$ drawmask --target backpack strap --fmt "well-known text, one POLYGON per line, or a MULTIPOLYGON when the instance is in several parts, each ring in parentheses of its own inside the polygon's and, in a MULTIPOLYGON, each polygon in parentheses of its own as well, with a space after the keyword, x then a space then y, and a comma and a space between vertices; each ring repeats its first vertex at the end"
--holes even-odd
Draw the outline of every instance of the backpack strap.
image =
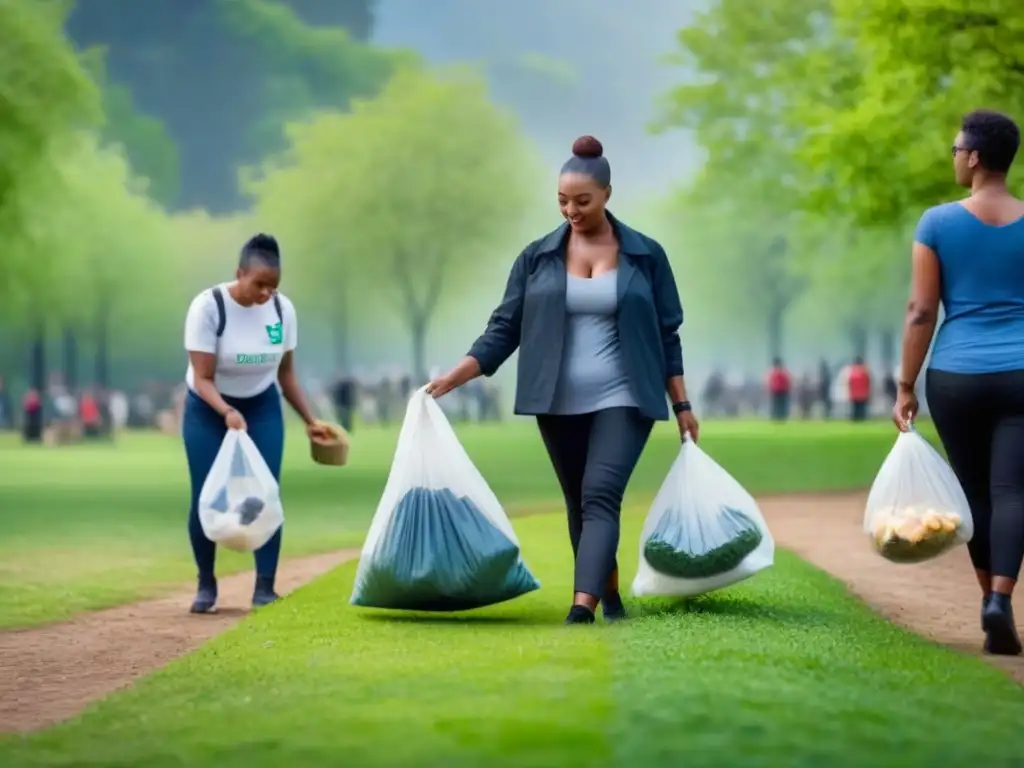
POLYGON ((218 323, 216 335, 218 339, 223 335, 226 324, 226 314, 225 301, 220 287, 216 286, 211 290, 218 310, 218 323))
MULTIPOLYGON (((220 287, 217 286, 211 289, 218 311, 218 323, 216 335, 218 339, 223 335, 226 325, 226 310, 224 297, 220 287)), ((279 319, 283 324, 283 310, 279 294, 275 293, 273 297, 274 306, 279 319)))

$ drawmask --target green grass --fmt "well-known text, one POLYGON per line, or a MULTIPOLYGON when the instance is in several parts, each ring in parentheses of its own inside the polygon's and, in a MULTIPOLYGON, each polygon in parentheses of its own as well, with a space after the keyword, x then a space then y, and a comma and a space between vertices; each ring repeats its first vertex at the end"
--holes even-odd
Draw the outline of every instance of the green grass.
MULTIPOLYGON (((621 626, 560 627, 571 587, 571 556, 559 516, 538 516, 515 521, 529 564, 543 582, 543 589, 506 604, 455 617, 365 611, 347 606, 355 564, 343 566, 128 690, 99 703, 79 719, 38 735, 0 739, 0 765, 39 766, 303 766, 416 767, 666 766, 751 768, 771 766, 1019 766, 1024 752, 1024 692, 995 669, 936 646, 884 622, 847 595, 841 584, 784 552, 775 567, 734 588, 689 603, 664 600, 632 602, 635 619, 621 626)), ((636 541, 643 510, 628 515, 623 541, 636 541)), ((633 576, 636 560, 635 546, 622 547, 623 574, 633 576)))
MULTIPOLYGON (((195 577, 185 527, 189 492, 183 451, 178 439, 155 434, 129 434, 116 445, 91 445, 60 448, 26 448, 10 437, 0 440, 0 627, 28 626, 156 594, 195 577)), ((705 425, 701 444, 754 493, 838 490, 867 486, 895 437, 889 424, 718 422, 705 425)), ((356 546, 361 542, 386 479, 397 436, 396 430, 365 429, 355 435, 351 465, 340 470, 312 464, 302 432, 292 426, 285 459, 284 486, 286 521, 284 552, 285 557, 356 546)), ((499 498, 513 515, 558 509, 559 489, 536 431, 531 421, 523 419, 496 426, 456 426, 460 438, 499 498)), ((679 446, 675 425, 659 423, 630 485, 627 502, 645 505, 657 490, 679 446)), ((220 574, 250 567, 250 558, 226 551, 219 554, 220 574)))

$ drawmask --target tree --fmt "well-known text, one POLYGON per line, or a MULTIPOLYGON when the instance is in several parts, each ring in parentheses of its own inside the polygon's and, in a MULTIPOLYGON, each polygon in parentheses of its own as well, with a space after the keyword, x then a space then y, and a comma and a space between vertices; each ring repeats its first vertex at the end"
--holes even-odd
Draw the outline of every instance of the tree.
MULTIPOLYGON (((99 118, 98 95, 70 48, 61 37, 61 7, 42 3, 0 3, 0 26, 4 31, 4 45, 0 47, 0 101, 3 105, 3 119, 0 123, 0 230, 9 238, 18 239, 34 206, 45 202, 56 169, 50 162, 52 145, 77 126, 86 124, 99 118), (38 193, 43 199, 32 199, 38 193)), ((0 285, 0 303, 13 299, 15 294, 24 294, 27 282, 31 282, 38 263, 33 254, 8 249, 4 261, 4 279, 0 285)))
POLYGON ((290 129, 291 146, 286 154, 266 167, 263 177, 252 186, 267 220, 290 220, 293 231, 304 231, 310 259, 301 266, 322 285, 321 306, 338 301, 343 284, 363 297, 386 301, 411 333, 413 372, 426 376, 426 344, 430 323, 443 300, 457 288, 472 286, 492 257, 508 253, 499 247, 508 237, 518 235, 520 217, 532 210, 530 189, 536 164, 514 121, 490 102, 484 86, 474 75, 458 70, 438 76, 406 69, 395 76, 376 99, 355 102, 351 114, 328 113, 290 129), (333 240, 334 253, 315 252, 312 248, 328 248, 333 240))
POLYGON ((185 209, 200 205, 217 214, 237 210, 244 203, 237 184, 237 169, 283 147, 282 124, 320 107, 344 109, 351 98, 372 95, 388 77, 395 62, 408 56, 375 48, 363 42, 373 11, 369 0, 293 0, 151 0, 125 3, 114 0, 80 0, 67 22, 68 33, 80 48, 103 47, 111 85, 125 87, 140 114, 148 116, 145 140, 138 136, 140 125, 112 126, 127 148, 133 167, 149 169, 155 119, 163 124, 179 150, 181 166, 180 191, 172 203, 185 209), (340 26, 310 26, 303 18, 352 24, 357 38, 340 26))
POLYGON ((741 185, 715 186, 716 196, 706 196, 703 191, 709 185, 699 176, 697 182, 677 195, 675 205, 678 216, 686 216, 688 235, 684 250, 693 255, 695 262, 685 273, 684 282, 699 281, 690 291, 714 298, 705 302, 705 312, 713 312, 719 328, 733 333, 753 327, 759 328, 768 359, 785 356, 785 316, 810 285, 797 259, 800 221, 796 214, 783 215, 773 210, 765 210, 761 201, 749 197, 741 185))
MULTIPOLYGON (((161 332, 170 314, 182 308, 169 304, 177 255, 166 214, 145 195, 145 181, 134 177, 121 151, 115 147, 101 147, 95 135, 83 135, 74 152, 62 164, 66 193, 58 207, 47 212, 53 225, 65 233, 57 313, 64 324, 65 360, 72 361, 82 343, 92 344, 95 362, 91 379, 99 386, 109 385, 112 354, 124 346, 143 356, 155 342, 166 340, 167 334, 161 332)), ((176 327, 172 338, 180 336, 180 327, 176 327)), ((76 378, 66 369, 66 378, 76 378)))
POLYGON ((1024 6, 1014 0, 995 0, 982 4, 961 0, 887 0, 865 3, 854 0, 834 0, 837 28, 852 42, 860 73, 856 87, 842 103, 822 103, 805 108, 802 115, 816 126, 800 155, 814 172, 834 182, 819 189, 815 201, 818 210, 842 207, 864 226, 899 225, 908 211, 916 211, 957 196, 948 152, 963 113, 978 107, 1001 109, 1020 116, 1024 109, 1024 6))

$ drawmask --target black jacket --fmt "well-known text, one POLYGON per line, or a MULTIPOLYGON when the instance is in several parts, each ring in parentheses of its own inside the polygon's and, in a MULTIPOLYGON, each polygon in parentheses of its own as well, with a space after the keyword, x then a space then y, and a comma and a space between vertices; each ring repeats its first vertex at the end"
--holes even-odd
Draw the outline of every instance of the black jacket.
MULTIPOLYGON (((484 332, 467 353, 479 362, 483 375, 492 376, 514 351, 519 348, 515 413, 524 415, 543 414, 551 408, 561 365, 565 326, 565 297, 567 280, 565 258, 569 227, 567 223, 526 247, 513 264, 502 301, 492 314, 484 332)), ((655 420, 668 419, 666 385, 668 378, 683 374, 682 350, 678 332, 684 317, 675 280, 665 252, 657 242, 608 215, 620 245, 618 273, 618 333, 631 390, 641 412, 655 420)))

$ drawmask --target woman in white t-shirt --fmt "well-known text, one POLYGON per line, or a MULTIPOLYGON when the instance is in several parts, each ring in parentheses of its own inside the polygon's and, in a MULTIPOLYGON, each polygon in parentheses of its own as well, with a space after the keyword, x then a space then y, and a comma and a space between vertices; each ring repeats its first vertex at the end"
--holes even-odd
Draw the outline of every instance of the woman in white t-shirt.
MULTIPOLYGON (((315 420, 296 374, 293 359, 297 341, 297 318, 293 303, 277 291, 281 275, 279 246, 272 236, 260 234, 250 239, 242 249, 235 280, 204 291, 191 302, 185 324, 185 346, 190 360, 186 378, 188 388, 183 411, 182 428, 192 487, 189 532, 198 572, 198 590, 190 612, 205 613, 215 610, 218 590, 214 572, 216 546, 204 534, 198 516, 198 497, 228 429, 246 429, 279 482, 285 436, 281 394, 305 422, 310 436, 325 436, 326 429, 315 420)), ((281 529, 255 553, 256 580, 252 603, 255 608, 277 600, 274 584, 281 546, 281 529)))

